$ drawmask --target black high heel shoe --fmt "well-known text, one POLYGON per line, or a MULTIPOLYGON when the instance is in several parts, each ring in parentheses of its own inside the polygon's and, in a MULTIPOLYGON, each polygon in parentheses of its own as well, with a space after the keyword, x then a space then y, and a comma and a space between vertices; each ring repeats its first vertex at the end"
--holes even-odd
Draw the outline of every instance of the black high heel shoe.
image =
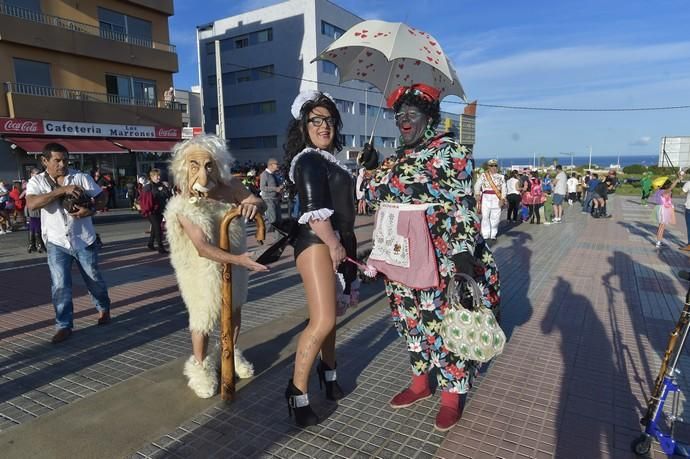
POLYGON ((323 384, 326 388, 326 399, 334 401, 344 398, 344 394, 336 379, 336 369, 330 369, 324 362, 320 360, 316 368, 320 389, 323 390, 323 384))
POLYGON ((292 378, 290 379, 286 390, 285 395, 288 405, 288 413, 291 418, 294 410, 295 420, 296 424, 301 427, 305 427, 319 424, 317 423, 320 421, 309 405, 308 395, 302 392, 294 386, 292 378))

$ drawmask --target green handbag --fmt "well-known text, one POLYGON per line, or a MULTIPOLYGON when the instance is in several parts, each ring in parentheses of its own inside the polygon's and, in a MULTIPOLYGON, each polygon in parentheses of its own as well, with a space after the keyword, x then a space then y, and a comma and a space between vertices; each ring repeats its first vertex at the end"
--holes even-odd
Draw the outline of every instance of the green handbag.
POLYGON ((502 352, 506 341, 505 335, 491 310, 481 303, 482 292, 475 280, 464 273, 457 273, 455 281, 451 282, 448 288, 448 295, 450 307, 446 313, 440 325, 440 333, 446 348, 461 359, 482 362, 487 362, 502 352), (465 286, 469 287, 473 300, 473 307, 470 311, 461 304, 459 289, 465 286))

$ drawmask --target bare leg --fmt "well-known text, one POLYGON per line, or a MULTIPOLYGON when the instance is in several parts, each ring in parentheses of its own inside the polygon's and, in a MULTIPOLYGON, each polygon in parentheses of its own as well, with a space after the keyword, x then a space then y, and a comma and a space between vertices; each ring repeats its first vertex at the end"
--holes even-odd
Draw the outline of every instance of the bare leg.
POLYGON ((663 224, 659 224, 657 232, 657 241, 661 241, 663 238, 664 233, 665 229, 665 225, 662 223, 663 224))
POLYGON ((193 354, 198 363, 202 363, 205 358, 207 354, 208 336, 200 332, 192 331, 191 334, 192 344, 193 350, 193 354))
POLYGON ((333 271, 329 250, 325 244, 317 244, 308 248, 301 253, 297 260, 297 268, 302 278, 305 290, 309 315, 309 324, 301 334, 298 341, 293 379, 293 384, 305 394, 308 390, 308 380, 309 372, 319 350, 323 351, 323 359, 332 369, 335 364, 335 313, 336 309, 335 292, 335 275, 333 271))

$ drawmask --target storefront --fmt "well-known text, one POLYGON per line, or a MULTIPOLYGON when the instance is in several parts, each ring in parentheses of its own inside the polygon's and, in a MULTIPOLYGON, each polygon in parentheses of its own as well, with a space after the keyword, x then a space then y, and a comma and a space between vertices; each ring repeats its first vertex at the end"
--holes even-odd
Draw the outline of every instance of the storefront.
POLYGON ((38 157, 47 143, 55 142, 64 145, 70 153, 70 167, 89 173, 98 170, 103 174, 107 173, 112 174, 119 192, 123 196, 127 181, 135 182, 137 175, 144 174, 153 167, 161 168, 167 174, 167 164, 173 147, 181 138, 181 128, 174 127, 107 124, 46 120, 7 118, 0 117, 0 135, 3 141, 0 147, 0 164, 4 165, 0 171, 0 178, 11 179, 27 179, 32 167, 40 167, 41 162, 38 157))

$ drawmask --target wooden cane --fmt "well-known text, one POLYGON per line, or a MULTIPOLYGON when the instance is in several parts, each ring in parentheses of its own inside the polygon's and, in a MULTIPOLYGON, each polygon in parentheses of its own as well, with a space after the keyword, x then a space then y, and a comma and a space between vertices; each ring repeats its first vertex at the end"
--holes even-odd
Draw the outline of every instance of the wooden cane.
MULTIPOLYGON (((232 264, 224 264, 222 275, 223 282, 222 287, 221 332, 220 338, 221 342, 221 399, 225 401, 233 400, 235 392, 234 367, 234 335, 232 313, 232 264)), ((234 219, 241 216, 241 209, 237 207, 225 213, 220 228, 220 248, 229 252, 230 246, 228 231, 229 226, 234 219)), ((263 217, 257 213, 255 217, 256 227, 256 240, 261 243, 265 237, 265 225, 263 217)))

